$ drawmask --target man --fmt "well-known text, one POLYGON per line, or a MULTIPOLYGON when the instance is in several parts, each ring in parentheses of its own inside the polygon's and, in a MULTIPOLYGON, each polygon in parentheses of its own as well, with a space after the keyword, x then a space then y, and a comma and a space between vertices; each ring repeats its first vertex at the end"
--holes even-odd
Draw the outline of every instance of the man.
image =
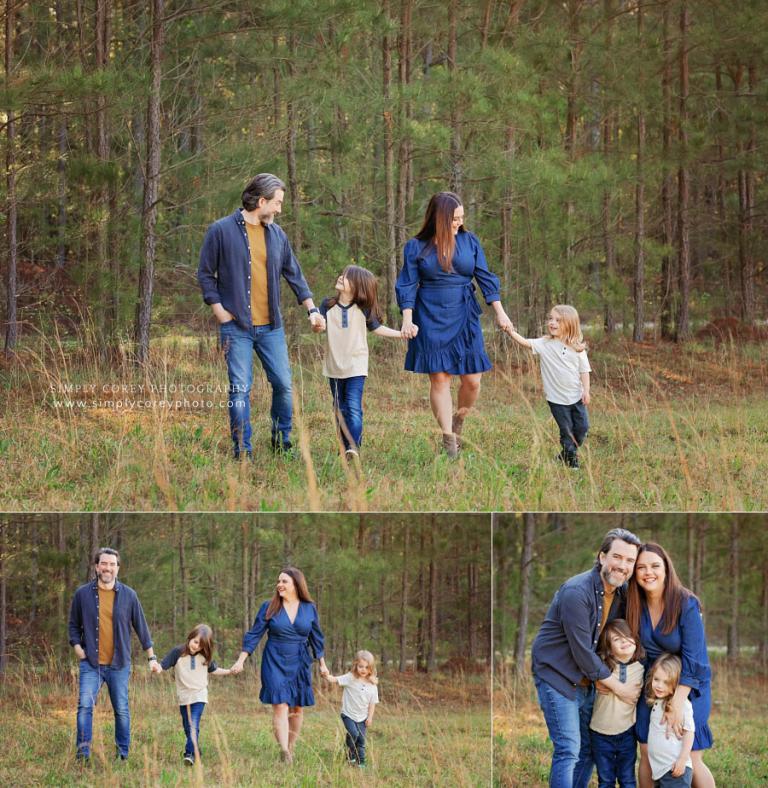
POLYGON ((261 172, 247 184, 242 196, 243 208, 217 221, 208 228, 201 250, 198 277, 205 303, 209 305, 220 325, 221 340, 226 356, 230 387, 229 415, 234 458, 252 457, 249 397, 253 379, 253 351, 258 355, 272 389, 271 420, 271 447, 275 452, 291 451, 292 403, 291 371, 280 309, 280 275, 285 278, 300 303, 306 308, 311 325, 324 328, 325 322, 317 307, 285 233, 274 221, 282 207, 285 185, 276 175, 261 172))
POLYGON ((635 705, 642 686, 626 684, 611 675, 611 671, 596 653, 599 635, 607 622, 624 615, 626 583, 631 576, 641 542, 636 535, 625 529, 615 528, 606 534, 592 569, 569 579, 557 591, 532 646, 532 669, 540 703, 554 748, 549 782, 550 788, 586 788, 590 780, 594 764, 590 745, 589 726, 595 691, 594 682, 599 681, 622 701, 635 705))
POLYGON ((100 548, 95 557, 95 579, 78 588, 72 600, 69 621, 69 640, 79 660, 79 697, 77 717, 77 758, 85 762, 89 760, 91 752, 93 709, 101 686, 106 682, 114 712, 116 755, 125 760, 128 756, 130 741, 130 715, 128 701, 128 683, 131 667, 131 626, 136 633, 146 653, 151 672, 160 672, 160 667, 154 654, 151 637, 143 611, 135 591, 116 580, 120 565, 118 552, 110 548, 100 548))

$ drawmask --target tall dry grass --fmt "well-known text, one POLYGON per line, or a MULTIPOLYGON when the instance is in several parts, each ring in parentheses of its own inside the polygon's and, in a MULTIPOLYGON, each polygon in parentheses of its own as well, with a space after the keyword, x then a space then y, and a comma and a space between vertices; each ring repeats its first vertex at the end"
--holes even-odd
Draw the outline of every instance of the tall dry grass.
POLYGON ((496 368, 485 376, 477 408, 466 421, 463 454, 452 464, 439 450, 439 432, 429 409, 427 378, 402 371, 403 346, 372 340, 371 372, 365 393, 365 431, 360 475, 345 462, 336 434, 327 384, 320 371, 321 340, 312 335, 298 337, 291 348, 294 376, 296 457, 274 457, 268 449, 270 389, 257 363, 252 402, 255 463, 230 461, 225 365, 213 337, 170 336, 155 341, 151 363, 137 368, 126 349, 106 356, 86 323, 82 335, 73 339, 55 335, 29 343, 3 374, 0 456, 8 472, 0 482, 0 501, 5 510, 463 510, 627 510, 763 510, 768 504, 764 479, 768 472, 764 436, 768 431, 768 365, 760 346, 637 346, 622 340, 596 342, 590 353, 594 371, 590 435, 582 451, 582 470, 576 474, 553 461, 559 449, 556 427, 544 402, 534 362, 505 339, 489 332, 488 346, 496 368), (126 400, 146 398, 142 391, 169 392, 176 386, 202 387, 204 394, 149 396, 149 401, 187 399, 181 407, 133 407, 126 400), (65 396, 76 386, 96 387, 93 393, 65 396))

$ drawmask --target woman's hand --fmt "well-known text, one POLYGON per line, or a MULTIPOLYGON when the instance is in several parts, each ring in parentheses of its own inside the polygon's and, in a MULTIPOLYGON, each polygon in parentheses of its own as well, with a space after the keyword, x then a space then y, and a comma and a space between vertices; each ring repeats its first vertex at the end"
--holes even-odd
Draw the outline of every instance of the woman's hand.
POLYGON ((234 663, 230 669, 231 674, 240 674, 243 670, 243 663, 239 660, 234 663))
POLYGON ((503 310, 497 313, 496 317, 498 328, 507 333, 514 331, 514 325, 510 319, 503 310))
POLYGON ((673 733, 679 740, 683 735, 683 700, 676 695, 674 695, 670 703, 669 708, 662 717, 662 723, 666 723, 667 728, 666 733, 668 739, 673 733))
POLYGON ((415 338, 418 332, 418 327, 412 322, 410 318, 404 318, 401 330, 401 334, 403 338, 407 339, 411 339, 415 338))

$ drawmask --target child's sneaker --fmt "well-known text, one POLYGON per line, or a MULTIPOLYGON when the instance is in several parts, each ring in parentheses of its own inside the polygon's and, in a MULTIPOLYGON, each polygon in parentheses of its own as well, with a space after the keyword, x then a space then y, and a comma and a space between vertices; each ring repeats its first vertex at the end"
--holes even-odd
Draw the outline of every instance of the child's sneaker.
POLYGON ((193 766, 195 761, 194 756, 194 755, 184 753, 183 758, 183 762, 186 764, 184 765, 193 766))

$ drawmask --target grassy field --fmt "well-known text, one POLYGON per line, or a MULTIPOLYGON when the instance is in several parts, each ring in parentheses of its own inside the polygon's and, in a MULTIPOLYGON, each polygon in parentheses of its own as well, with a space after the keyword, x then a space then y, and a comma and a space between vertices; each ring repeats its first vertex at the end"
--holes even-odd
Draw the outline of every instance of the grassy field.
POLYGON ((381 676, 382 699, 368 737, 368 767, 364 772, 345 764, 343 730, 338 714, 341 692, 336 688, 316 691, 317 705, 307 711, 293 766, 280 764, 277 747, 271 733, 271 709, 258 703, 258 681, 253 677, 211 678, 210 701, 201 721, 202 768, 185 767, 181 759, 184 743, 173 682, 168 676, 150 678, 144 670, 131 678, 132 748, 127 762, 114 761, 113 717, 105 687, 102 691, 94 720, 94 745, 92 763, 84 768, 74 762, 77 678, 74 672, 57 679, 49 673, 11 672, 0 686, 3 713, 0 717, 0 784, 74 786, 117 784, 124 786, 156 785, 363 786, 486 786, 491 780, 491 721, 486 677, 460 678, 456 676, 381 676))
POLYGON ((238 464, 229 459, 226 370, 214 338, 170 337, 156 340, 152 366, 140 371, 124 357, 100 361, 94 341, 52 342, 24 349, 0 372, 0 458, 6 470, 0 483, 0 507, 4 510, 241 510, 258 511, 529 510, 582 511, 763 510, 767 508, 768 360, 764 344, 635 345, 620 338, 593 342, 590 353, 593 373, 592 429, 582 454, 582 471, 569 471, 552 460, 559 449, 556 427, 543 398, 536 364, 496 331, 489 329, 487 346, 496 368, 484 377, 479 406, 466 421, 463 453, 454 464, 438 451, 439 432, 429 409, 427 377, 403 372, 401 343, 373 338, 371 369, 365 396, 365 432, 360 479, 345 466, 336 441, 327 383, 321 373, 322 338, 303 334, 292 347, 296 409, 294 439, 300 450, 294 459, 274 458, 268 450, 269 386, 259 370, 252 395, 255 463, 238 464))
MULTIPOLYGON (((728 667, 724 660, 713 660, 713 705, 710 721, 715 743, 704 758, 718 785, 749 788, 768 784, 768 762, 765 745, 765 730, 768 719, 764 701, 768 688, 768 678, 753 665, 745 664, 740 670, 728 667)), ((546 786, 551 759, 552 747, 532 682, 526 677, 523 681, 510 683, 496 692, 494 699, 494 783, 505 788, 546 786)), ((591 784, 597 785, 596 775, 591 784)))

